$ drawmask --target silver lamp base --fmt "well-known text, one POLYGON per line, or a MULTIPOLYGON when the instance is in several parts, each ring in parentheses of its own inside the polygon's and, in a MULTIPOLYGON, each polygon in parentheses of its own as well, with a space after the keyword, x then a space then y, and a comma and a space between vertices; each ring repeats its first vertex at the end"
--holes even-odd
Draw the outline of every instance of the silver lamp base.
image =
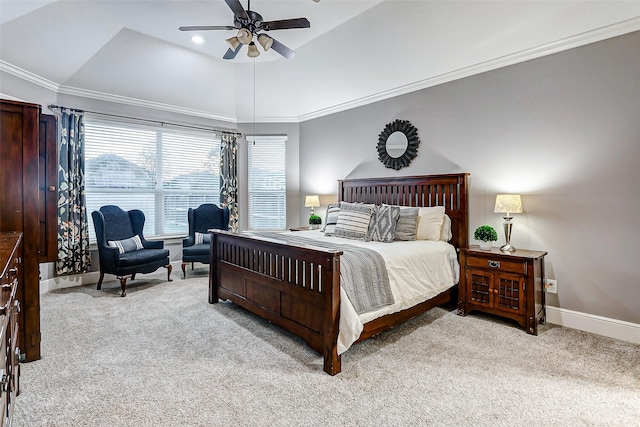
POLYGON ((503 224, 504 228, 505 238, 506 244, 500 247, 500 250, 506 252, 512 252, 516 251, 516 247, 515 249, 510 243, 510 239, 511 235, 512 225, 511 221, 512 217, 508 216, 504 217, 505 223, 503 224))
POLYGON ((507 252, 512 252, 516 251, 516 248, 515 248, 509 244, 506 244, 500 247, 501 252, 502 251, 507 252))

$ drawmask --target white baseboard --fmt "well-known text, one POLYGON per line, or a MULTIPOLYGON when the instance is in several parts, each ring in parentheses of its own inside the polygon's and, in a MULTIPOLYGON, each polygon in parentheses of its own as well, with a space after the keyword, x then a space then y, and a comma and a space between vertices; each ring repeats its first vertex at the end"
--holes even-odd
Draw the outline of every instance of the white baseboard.
MULTIPOLYGON (((99 279, 100 273, 97 271, 76 275, 60 276, 40 281, 40 295, 54 290, 84 285, 97 284, 99 279)), ((172 275, 177 273, 182 276, 181 261, 171 261, 172 269, 172 275)), ((113 280, 115 276, 111 275, 105 275, 105 280, 113 280)), ((164 272, 152 273, 150 274, 161 274, 166 277, 166 270, 162 270, 164 272)))
POLYGON ((546 306, 546 318, 547 322, 600 335, 631 342, 636 344, 640 344, 640 324, 633 323, 570 310, 560 308, 552 306, 546 306))

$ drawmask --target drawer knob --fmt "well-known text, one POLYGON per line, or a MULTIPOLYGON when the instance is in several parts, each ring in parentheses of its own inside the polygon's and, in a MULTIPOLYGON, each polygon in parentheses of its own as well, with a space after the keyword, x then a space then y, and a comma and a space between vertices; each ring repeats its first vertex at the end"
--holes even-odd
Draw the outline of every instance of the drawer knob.
POLYGON ((498 261, 490 261, 492 260, 488 261, 488 266, 492 268, 500 268, 500 262, 498 261))

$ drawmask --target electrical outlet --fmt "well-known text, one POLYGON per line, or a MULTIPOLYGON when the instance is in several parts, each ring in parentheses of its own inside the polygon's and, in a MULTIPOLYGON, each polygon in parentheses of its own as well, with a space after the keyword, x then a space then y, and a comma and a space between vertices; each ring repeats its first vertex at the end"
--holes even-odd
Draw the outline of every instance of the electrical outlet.
POLYGON ((545 291, 549 293, 552 293, 557 294, 557 281, 554 279, 546 279, 545 282, 545 291))

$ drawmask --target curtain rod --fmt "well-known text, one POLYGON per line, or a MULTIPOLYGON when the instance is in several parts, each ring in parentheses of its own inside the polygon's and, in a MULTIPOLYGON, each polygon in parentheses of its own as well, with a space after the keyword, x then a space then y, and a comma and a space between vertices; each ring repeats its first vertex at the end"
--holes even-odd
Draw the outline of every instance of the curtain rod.
POLYGON ((242 133, 228 129, 220 128, 209 128, 190 125, 179 124, 170 122, 139 118, 127 116, 93 111, 77 109, 69 107, 61 106, 51 104, 47 107, 52 110, 57 109, 61 110, 65 109, 69 110, 73 112, 94 114, 119 118, 135 120, 160 124, 161 126, 166 124, 168 125, 201 130, 209 131, 213 131, 241 136, 242 136, 242 133))

